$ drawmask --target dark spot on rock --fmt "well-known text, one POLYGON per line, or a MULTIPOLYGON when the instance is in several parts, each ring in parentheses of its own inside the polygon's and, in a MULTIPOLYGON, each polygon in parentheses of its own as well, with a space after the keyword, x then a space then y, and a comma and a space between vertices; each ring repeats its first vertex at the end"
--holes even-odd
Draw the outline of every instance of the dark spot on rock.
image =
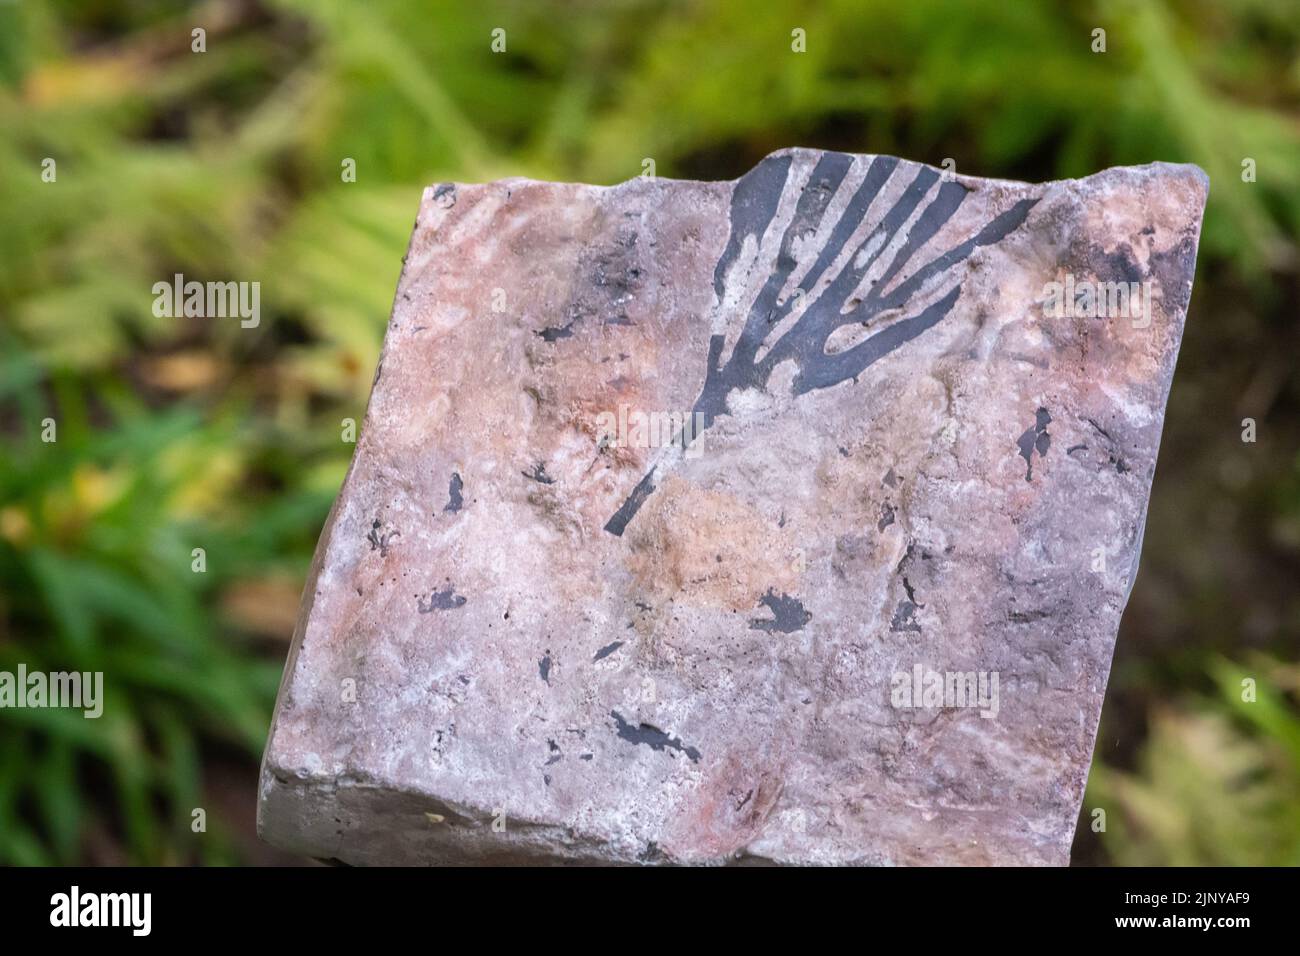
POLYGON ((891 525, 895 522, 895 511, 890 503, 887 501, 882 503, 881 510, 881 515, 877 525, 879 531, 883 532, 885 528, 891 525))
POLYGON ((1115 441, 1108 431, 1103 428, 1093 418, 1086 418, 1085 421, 1100 435, 1110 444, 1113 446, 1115 441))
POLYGON ((1150 257, 1150 274, 1154 275, 1162 290, 1162 301, 1166 314, 1185 313, 1189 303, 1196 260, 1197 240, 1196 231, 1192 229, 1184 232, 1177 243, 1163 252, 1153 251, 1150 257))
MULTIPOLYGON (((1150 274, 1145 272, 1140 264, 1132 247, 1129 243, 1120 243, 1112 253, 1102 253, 1103 262, 1109 267, 1111 276, 1117 276, 1120 281, 1128 283, 1139 283, 1150 274)), ((1099 269, 1099 274, 1106 277, 1104 270, 1099 269)))
POLYGON ((1031 610, 1029 611, 1011 611, 1008 616, 1011 621, 1015 623, 1030 623, 1050 617, 1050 612, 1043 610, 1031 610))
POLYGON ((598 661, 607 657, 619 649, 625 643, 622 641, 614 641, 598 650, 593 658, 593 661, 598 661))
POLYGON ((811 620, 812 614, 807 611, 799 600, 784 593, 778 596, 770 587, 766 594, 759 599, 759 604, 767 606, 772 612, 773 616, 772 620, 756 619, 750 621, 750 628, 769 632, 790 633, 800 630, 811 620))
POLYGON ((656 751, 671 750, 681 752, 693 762, 698 762, 701 755, 696 748, 684 745, 682 741, 649 724, 640 723, 636 726, 630 725, 617 711, 611 711, 611 716, 616 723, 618 737, 636 745, 645 745, 656 751))
MULTIPOLYGON (((908 600, 913 603, 919 608, 924 608, 925 605, 919 603, 916 599, 915 591, 908 578, 905 575, 902 580, 903 584, 908 600)), ((923 558, 929 557, 923 554, 923 558)))
POLYGON ((882 479, 882 483, 891 488, 896 488, 900 480, 891 467, 882 479))
POLYGON ((1035 429, 1031 427, 1024 432, 1017 441, 1020 456, 1026 460, 1028 468, 1026 476, 1026 481, 1030 480, 1030 476, 1032 472, 1032 456, 1036 439, 1036 434, 1035 429))
POLYGON ((891 621, 890 630, 894 632, 920 632, 921 628, 919 624, 915 619, 915 613, 918 607, 915 603, 909 600, 904 600, 899 603, 891 621))
POLYGON ((1021 457, 1025 458, 1026 462, 1031 464, 1031 459, 1037 435, 1036 429, 1031 426, 1017 439, 1017 444, 1021 457))
POLYGON ((1109 447, 1108 458, 1108 464, 1114 467, 1118 474, 1125 474, 1131 470, 1121 454, 1121 446, 1108 431, 1092 418, 1085 418, 1086 423, 1103 438, 1109 447))
POLYGON ((1020 456, 1025 459, 1027 466, 1025 481, 1032 481, 1032 457, 1036 450, 1040 458, 1044 456, 1050 447, 1050 437, 1046 431, 1047 426, 1051 423, 1052 419, 1047 409, 1041 407, 1036 411, 1035 424, 1026 430, 1017 441, 1020 456))
POLYGON ((381 557, 387 557, 390 542, 392 538, 400 536, 400 531, 394 530, 380 534, 381 522, 376 518, 366 539, 370 542, 372 551, 378 549, 381 557))
POLYGON ((662 862, 667 859, 666 855, 662 852, 654 841, 649 841, 642 852, 638 856, 638 861, 645 863, 657 863, 662 862))
POLYGON ((573 333, 573 327, 576 321, 574 320, 565 325, 561 326, 548 327, 534 333, 548 343, 553 343, 558 340, 572 337, 573 333))
POLYGON ((549 674, 553 663, 548 650, 545 655, 538 663, 539 672, 541 679, 549 685, 549 674))
POLYGON ((586 761, 590 761, 594 758, 594 754, 590 753, 580 754, 579 759, 586 761))
POLYGON ((546 471, 545 463, 537 463, 531 471, 524 471, 520 473, 525 477, 542 484, 550 485, 555 483, 555 479, 549 476, 546 471))
POLYGON ((450 208, 455 205, 457 198, 456 186, 452 183, 442 183, 434 188, 433 198, 436 203, 443 208, 450 208))
POLYGON ((432 592, 427 603, 417 598, 417 606, 420 613, 429 613, 436 611, 456 609, 465 605, 467 600, 465 596, 455 594, 454 587, 449 584, 444 590, 432 592))
POLYGON ((453 472, 449 485, 449 499, 443 510, 445 512, 450 512, 454 513, 460 511, 463 505, 463 498, 462 494, 463 486, 463 482, 461 477, 458 472, 453 472))

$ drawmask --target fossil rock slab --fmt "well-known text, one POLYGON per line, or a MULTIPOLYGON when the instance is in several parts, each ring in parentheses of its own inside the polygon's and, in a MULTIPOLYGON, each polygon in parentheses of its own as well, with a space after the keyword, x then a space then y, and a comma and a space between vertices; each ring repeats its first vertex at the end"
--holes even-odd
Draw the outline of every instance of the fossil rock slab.
POLYGON ((1043 185, 960 177, 898 159, 795 149, 774 154, 734 183, 636 179, 613 189, 515 180, 427 189, 408 251, 360 442, 316 552, 264 762, 258 814, 263 837, 292 851, 354 863, 755 861, 890 864, 1066 864, 1085 783, 1117 628, 1136 566, 1162 421, 1189 297, 1207 179, 1196 167, 1158 164, 1043 185))

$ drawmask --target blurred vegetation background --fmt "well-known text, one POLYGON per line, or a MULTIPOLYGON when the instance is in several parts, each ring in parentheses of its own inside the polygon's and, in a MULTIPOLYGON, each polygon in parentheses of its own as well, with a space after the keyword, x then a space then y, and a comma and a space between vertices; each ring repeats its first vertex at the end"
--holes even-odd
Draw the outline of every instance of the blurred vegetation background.
POLYGON ((312 548, 354 447, 340 439, 343 418, 360 421, 421 187, 440 180, 483 181, 506 175, 613 183, 638 175, 651 157, 660 176, 732 179, 772 149, 794 144, 905 156, 976 175, 1044 180, 1155 160, 1198 162, 1212 179, 1195 291, 1168 413, 1139 578, 1123 625, 1075 850, 1077 864, 1300 864, 1300 410, 1297 240, 1300 229, 1300 8, 1294 0, 871 2, 408 2, 328 0, 0 2, 0 669, 105 671, 107 704, 99 721, 61 710, 0 710, 0 863, 285 863, 252 835, 256 768, 312 548), (152 285, 179 272, 188 278, 261 282, 262 322, 154 318, 152 285), (206 549, 207 573, 191 573, 192 548, 206 549), (1242 418, 1257 420, 1258 442, 1242 443, 1242 418), (57 421, 57 443, 40 441, 44 418, 57 421), (206 832, 192 832, 193 808, 206 809, 206 832), (806 30, 806 53, 791 51, 793 29, 806 30), (206 53, 192 51, 193 28, 206 30, 206 53), (506 30, 506 52, 491 51, 493 29, 506 30), (1242 701, 1242 679, 1256 680, 1257 700, 1242 701), (1106 52, 1092 52, 1094 29, 1106 30, 1106 52), (43 159, 55 159, 57 180, 42 181, 43 159), (1256 181, 1243 181, 1244 159, 1255 160, 1256 181))

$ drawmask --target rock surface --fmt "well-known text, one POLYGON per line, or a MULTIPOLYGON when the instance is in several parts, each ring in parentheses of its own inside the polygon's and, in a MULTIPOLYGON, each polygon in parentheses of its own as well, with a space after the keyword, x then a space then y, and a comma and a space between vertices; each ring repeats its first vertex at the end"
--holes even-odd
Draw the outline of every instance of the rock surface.
POLYGON ((288 850, 353 864, 513 862, 1056 864, 1068 863, 1119 620, 1135 570, 1166 400, 1189 298, 1207 179, 1197 167, 1158 164, 1043 185, 961 177, 902 160, 797 149, 775 153, 734 183, 640 179, 611 188, 515 180, 425 190, 354 461, 317 547, 264 761, 258 816, 263 837, 288 850))

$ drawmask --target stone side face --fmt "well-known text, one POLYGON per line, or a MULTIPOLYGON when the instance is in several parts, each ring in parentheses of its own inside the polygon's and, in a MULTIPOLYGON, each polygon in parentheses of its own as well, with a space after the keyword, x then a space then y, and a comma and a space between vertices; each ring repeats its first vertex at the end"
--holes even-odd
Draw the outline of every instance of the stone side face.
POLYGON ((265 756, 258 812, 263 837, 295 852, 352 863, 585 862, 905 864, 1066 864, 1122 611, 1136 566, 1165 405, 1187 308, 1208 181, 1196 167, 1159 164, 1041 185, 958 177, 892 158, 789 149, 724 184, 641 179, 613 188, 514 181, 427 189, 415 226, 354 462, 319 543, 265 756))

